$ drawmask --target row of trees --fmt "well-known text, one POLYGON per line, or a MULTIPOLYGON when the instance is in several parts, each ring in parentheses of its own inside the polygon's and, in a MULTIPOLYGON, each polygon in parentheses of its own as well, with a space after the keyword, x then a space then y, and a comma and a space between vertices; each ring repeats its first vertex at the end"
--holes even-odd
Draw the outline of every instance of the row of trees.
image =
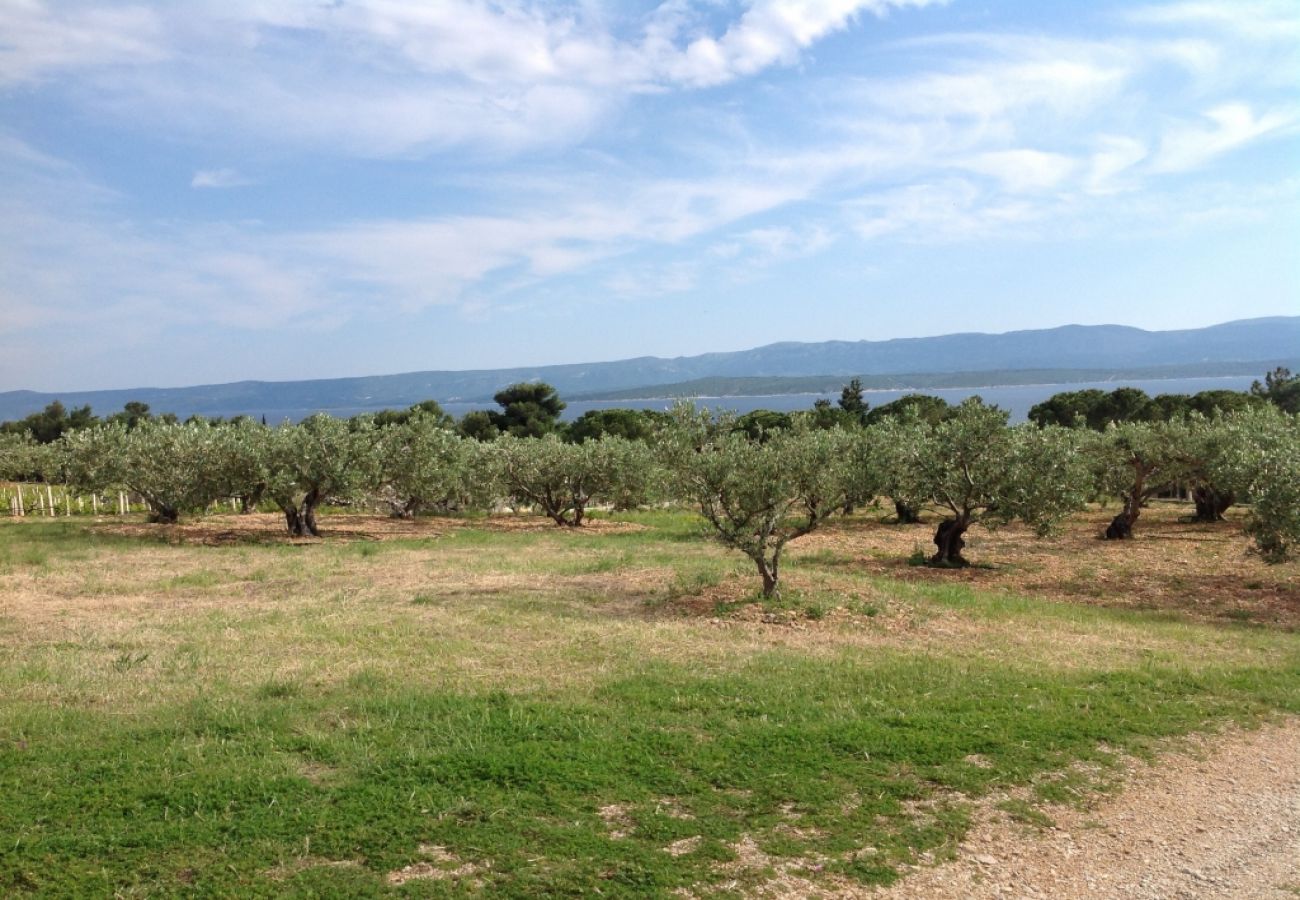
MULTIPOLYGON (((621 408, 588 411, 569 424, 560 418, 567 406, 553 386, 538 381, 510 385, 493 395, 499 410, 472 411, 457 422, 431 399, 402 410, 385 410, 356 417, 379 426, 399 424, 416 415, 432 416, 464 436, 490 441, 502 434, 534 438, 553 433, 576 444, 608 434, 645 441, 666 421, 664 412, 621 408)), ((1271 403, 1288 413, 1300 413, 1300 378, 1281 366, 1254 383, 1250 391, 1210 390, 1193 395, 1161 394, 1153 398, 1138 388, 1120 387, 1108 393, 1097 389, 1061 392, 1029 409, 1028 420, 1037 424, 1100 429, 1118 422, 1183 420, 1193 415, 1211 416, 1271 403)), ((934 423, 950 413, 953 408, 939 397, 914 393, 874 409, 868 405, 860 378, 853 378, 844 386, 837 404, 819 399, 814 406, 814 424, 820 428, 865 426, 906 414, 916 414, 934 423)), ((57 399, 41 411, 19 420, 0 423, 0 433, 26 435, 41 443, 51 443, 66 433, 103 424, 121 424, 130 429, 145 421, 177 422, 172 413, 153 414, 146 403, 131 401, 120 411, 102 419, 87 405, 68 410, 57 399)), ((752 435, 791 427, 795 418, 789 413, 760 409, 740 417, 741 427, 752 435)), ((193 415, 186 422, 220 424, 252 421, 248 416, 238 416, 228 420, 193 415)))
POLYGON ((1114 424, 1104 431, 1033 425, 1007 426, 1007 413, 973 399, 930 418, 915 408, 856 427, 819 427, 816 411, 795 416, 790 426, 767 430, 734 416, 710 414, 685 403, 664 417, 649 441, 606 435, 579 443, 505 433, 490 442, 465 438, 431 410, 419 411, 387 423, 320 416, 272 428, 248 421, 223 425, 146 421, 131 428, 120 422, 69 432, 46 446, 23 437, 0 438, 0 479, 33 472, 86 493, 125 488, 146 499, 157 522, 172 522, 219 499, 239 498, 248 510, 270 502, 282 511, 290 533, 318 536, 317 512, 322 503, 370 501, 402 516, 486 507, 502 500, 536 508, 560 525, 579 527, 593 503, 628 508, 652 502, 685 502, 697 509, 720 540, 753 560, 767 592, 776 591, 784 545, 818 528, 827 518, 883 497, 911 513, 934 508, 944 515, 935 532, 934 564, 964 566, 964 537, 971 526, 1023 521, 1045 535, 1090 500, 1116 499, 1121 505, 1107 536, 1129 537, 1144 507, 1160 491, 1183 484, 1215 499, 1216 519, 1236 497, 1252 501, 1248 528, 1266 559, 1285 559, 1300 540, 1300 429, 1295 418, 1266 405, 1215 418, 1114 424))

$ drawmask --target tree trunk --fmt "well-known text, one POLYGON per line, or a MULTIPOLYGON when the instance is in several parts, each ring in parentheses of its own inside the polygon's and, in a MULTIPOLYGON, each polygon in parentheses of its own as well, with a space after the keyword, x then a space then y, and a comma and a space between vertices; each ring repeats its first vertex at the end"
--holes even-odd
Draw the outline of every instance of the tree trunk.
POLYGON ((239 496, 241 514, 249 514, 255 512, 265 492, 265 485, 260 485, 250 493, 239 496))
POLYGON ((1112 519, 1104 534, 1104 538, 1108 540, 1119 540, 1132 538, 1132 532, 1133 526, 1139 517, 1141 509, 1141 499, 1131 495, 1125 499, 1124 509, 1112 519))
POLYGON ((917 524, 920 520, 917 511, 903 502, 898 500, 894 500, 896 515, 896 524, 917 524))
POLYGON ((390 517, 401 519, 413 519, 421 504, 420 498, 412 497, 403 502, 395 498, 389 501, 390 509, 390 517))
POLYGON ((779 596, 779 571, 778 564, 775 560, 770 563, 764 558, 756 558, 755 563, 762 580, 763 587, 762 591, 765 598, 770 598, 774 596, 779 596))
POLYGON ((1192 498, 1196 507, 1195 521, 1212 523, 1224 520, 1224 513, 1235 501, 1235 495, 1231 492, 1221 492, 1212 485, 1205 484, 1194 487, 1192 491, 1192 498))
POLYGON ((938 549, 931 559, 931 563, 938 566, 958 568, 968 566, 969 562, 964 557, 961 552, 965 545, 963 536, 970 523, 957 519, 945 519, 939 524, 933 541, 938 549))
POLYGON ((291 535, 300 537, 313 536, 320 537, 315 518, 315 511, 320 499, 318 492, 313 490, 305 495, 301 505, 296 505, 291 502, 280 502, 281 507, 285 515, 287 530, 291 535))
POLYGON ((176 524, 179 519, 179 511, 172 507, 165 505, 154 505, 151 509, 149 521, 156 524, 176 524))
POLYGON ((316 523, 315 510, 320 501, 320 497, 318 491, 312 490, 305 495, 301 509, 301 525, 310 536, 320 537, 320 533, 316 523))

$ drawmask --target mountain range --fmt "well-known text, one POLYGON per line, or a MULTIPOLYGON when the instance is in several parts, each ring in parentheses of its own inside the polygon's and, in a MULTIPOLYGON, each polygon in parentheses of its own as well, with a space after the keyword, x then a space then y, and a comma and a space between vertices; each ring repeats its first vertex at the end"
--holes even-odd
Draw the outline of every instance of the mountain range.
POLYGON ((902 388, 1026 383, 1026 378, 1055 383, 1103 380, 1263 373, 1275 365, 1300 363, 1300 316, 1240 320, 1197 329, 1150 331, 1120 325, 1074 326, 991 334, 969 333, 875 341, 782 342, 748 350, 672 358, 644 357, 614 361, 500 369, 441 371, 283 382, 251 381, 177 388, 141 388, 47 393, 23 390, 0 392, 0 420, 20 418, 57 399, 69 407, 90 404, 97 413, 113 412, 132 400, 148 403, 154 412, 227 416, 243 413, 273 419, 324 410, 348 415, 363 410, 404 407, 423 400, 490 405, 492 394, 510 383, 539 380, 555 385, 562 397, 599 399, 729 393, 760 395, 794 390, 829 390, 851 377, 902 388))

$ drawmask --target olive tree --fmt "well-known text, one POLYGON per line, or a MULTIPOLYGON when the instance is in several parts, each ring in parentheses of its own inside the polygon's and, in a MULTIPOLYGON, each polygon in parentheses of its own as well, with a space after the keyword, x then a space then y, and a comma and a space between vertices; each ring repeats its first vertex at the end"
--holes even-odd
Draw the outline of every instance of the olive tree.
POLYGON ((375 453, 381 497, 388 505, 393 516, 406 518, 431 508, 448 511, 475 504, 485 504, 491 500, 491 479, 486 477, 482 462, 487 452, 479 442, 455 434, 441 416, 415 415, 403 423, 380 429, 377 435, 375 453))
POLYGON ((489 446, 493 461, 493 469, 502 489, 518 500, 538 507, 559 526, 578 527, 582 525, 589 506, 595 502, 608 502, 619 508, 629 508, 644 502, 652 487, 653 456, 644 442, 609 436, 576 444, 566 443, 553 434, 538 438, 504 434, 489 446))
POLYGON ((914 524, 919 522, 921 508, 926 502, 926 485, 918 480, 916 467, 906 464, 916 446, 928 439, 932 427, 917 414, 906 414, 882 418, 864 428, 855 459, 855 470, 864 481, 864 491, 868 488, 890 499, 894 507, 896 524, 914 524))
POLYGON ((265 442, 266 495, 283 510, 289 532, 298 536, 320 536, 315 510, 328 498, 347 499, 355 496, 375 482, 377 476, 374 467, 374 428, 367 422, 350 423, 319 413, 295 425, 286 424, 268 431, 265 442))
POLYGON ((721 544, 744 553, 754 563, 761 578, 764 597, 779 593, 781 555, 787 543, 811 532, 848 502, 853 485, 851 476, 852 434, 837 429, 827 430, 799 427, 767 433, 763 442, 750 439, 743 431, 735 431, 726 417, 718 420, 679 406, 673 426, 665 430, 659 445, 673 493, 695 505, 721 544))
POLYGON ((938 526, 933 540, 937 549, 930 561, 936 565, 958 567, 969 565, 962 553, 966 531, 975 523, 991 529, 1016 519, 1025 522, 1042 535, 1050 533, 1066 515, 1084 506, 1089 483, 1088 470, 1076 451, 1079 439, 1078 433, 1057 427, 1007 426, 1008 413, 973 399, 960 404, 945 420, 930 426, 901 448, 898 479, 926 501, 949 514, 938 526))
POLYGON ((1115 516, 1104 534, 1107 539, 1129 539, 1142 510, 1158 494, 1195 477, 1195 458, 1191 448, 1192 433, 1187 422, 1171 421, 1167 422, 1125 422, 1112 425, 1089 442, 1087 449, 1092 466, 1096 492, 1103 497, 1117 498, 1123 504, 1120 513, 1115 516))
POLYGON ((1223 424, 1224 416, 1215 414, 1211 419, 1194 413, 1186 421, 1185 446, 1188 483, 1195 508, 1194 519, 1199 522, 1211 523, 1223 521, 1225 512, 1238 500, 1237 492, 1219 476, 1215 463, 1230 450, 1235 437, 1223 424))
POLYGON ((201 510, 221 494, 221 487, 211 468, 218 431, 207 424, 185 424, 153 419, 141 419, 132 428, 122 421, 67 433, 61 438, 61 460, 68 483, 81 490, 98 491, 120 486, 142 497, 150 509, 150 522, 175 524, 182 513, 201 510))
POLYGON ((269 450, 272 436, 271 429, 250 419, 240 419, 216 427, 209 465, 212 477, 219 487, 218 496, 237 499, 240 504, 240 511, 245 514, 253 512, 266 494, 271 479, 269 450))
POLYGON ((37 444, 28 433, 0 433, 0 481, 24 481, 44 472, 47 467, 47 445, 37 444))
POLYGON ((1209 463, 1213 478, 1248 498, 1251 504, 1245 530, 1254 538, 1256 551, 1268 562, 1282 562, 1292 557, 1300 544, 1300 418, 1264 408, 1243 411, 1224 418, 1219 425, 1224 437, 1219 443, 1220 453, 1209 463))

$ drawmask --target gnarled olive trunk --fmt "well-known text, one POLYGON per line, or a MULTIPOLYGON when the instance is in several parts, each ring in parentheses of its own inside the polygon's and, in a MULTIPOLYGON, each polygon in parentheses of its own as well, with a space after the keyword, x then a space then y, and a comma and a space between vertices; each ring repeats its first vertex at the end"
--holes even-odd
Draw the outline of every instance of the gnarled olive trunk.
POLYGON ((238 496, 241 514, 250 514, 255 512, 262 499, 266 489, 265 485, 260 485, 251 492, 238 496))
POLYGON ((965 545, 963 536, 969 526, 969 522, 963 518, 944 519, 938 526, 933 541, 937 548, 936 553, 930 558, 933 565, 958 568, 969 566, 968 562, 961 553, 965 545))
POLYGON ((151 503, 149 522, 157 524, 176 524, 179 520, 179 511, 175 508, 165 504, 151 503))
POLYGON ((1216 522, 1224 520, 1224 513, 1235 501, 1235 494, 1229 491, 1220 491, 1212 485, 1202 484, 1194 487, 1192 491, 1192 498, 1195 505, 1195 520, 1201 522, 1216 522))
POLYGON ((300 505, 282 502, 280 504, 285 514, 287 528, 290 534, 297 536, 312 536, 319 537, 320 533, 316 523, 315 512, 320 500, 319 491, 313 490, 305 495, 300 505))
POLYGON ((1108 540, 1119 540, 1132 538, 1132 529, 1140 515, 1142 504, 1141 496, 1135 493, 1126 497, 1123 510, 1112 519, 1104 534, 1104 538, 1108 540))
POLYGON ((390 517, 401 519, 410 519, 414 518, 422 503, 419 497, 411 497, 403 502, 395 498, 389 501, 390 511, 390 517))
POLYGON ((902 501, 895 499, 894 503, 896 514, 896 524, 916 524, 920 522, 919 515, 915 509, 902 501))
POLYGON ((779 557, 775 557, 770 561, 761 556, 753 558, 763 583, 763 596, 768 598, 779 595, 779 557))

